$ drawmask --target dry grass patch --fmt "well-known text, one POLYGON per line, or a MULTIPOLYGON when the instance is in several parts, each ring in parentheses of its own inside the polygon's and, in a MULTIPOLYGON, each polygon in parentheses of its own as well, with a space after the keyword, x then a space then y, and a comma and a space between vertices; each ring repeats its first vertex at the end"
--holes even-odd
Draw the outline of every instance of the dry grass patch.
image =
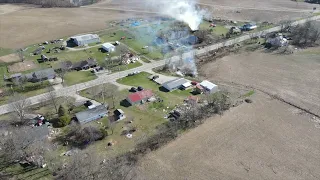
POLYGON ((12 65, 8 66, 8 70, 10 73, 21 72, 37 68, 37 64, 36 64, 32 61, 25 61, 23 62, 19 62, 12 65))

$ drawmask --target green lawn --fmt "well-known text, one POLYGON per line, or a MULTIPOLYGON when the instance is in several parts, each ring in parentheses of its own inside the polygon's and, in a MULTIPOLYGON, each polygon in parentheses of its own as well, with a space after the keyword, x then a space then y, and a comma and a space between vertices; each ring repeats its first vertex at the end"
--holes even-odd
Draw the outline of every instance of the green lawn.
MULTIPOLYGON (((110 129, 108 131, 109 136, 105 139, 101 141, 97 141, 94 145, 88 147, 90 150, 110 156, 114 156, 125 153, 132 149, 138 143, 144 138, 155 133, 156 127, 162 124, 167 121, 163 117, 165 113, 161 110, 155 110, 148 107, 152 104, 147 104, 139 106, 135 106, 125 107, 120 105, 120 101, 126 98, 129 93, 126 89, 122 91, 119 91, 117 95, 116 106, 115 108, 119 108, 123 110, 127 118, 114 124, 114 130, 113 135, 110 129), (132 126, 137 127, 137 131, 133 133, 133 138, 129 139, 122 135, 121 134, 125 127, 129 127, 132 126), (111 148, 106 148, 109 141, 115 142, 115 145, 111 148), (127 121, 132 119, 133 123, 129 124, 128 125, 127 121)), ((80 93, 84 97, 92 98, 90 94, 89 95, 90 90, 85 90, 80 93)), ((106 117, 99 120, 103 125, 110 126, 108 119, 106 117)), ((97 126, 98 125, 95 121, 88 124, 87 125, 97 126)), ((107 102, 108 104, 112 104, 112 100, 108 97, 107 102)), ((102 98, 95 98, 96 101, 102 102, 102 98)), ((113 110, 110 111, 113 112, 113 110)))
POLYGON ((8 75, 7 70, 7 68, 5 64, 0 64, 0 76, 1 74, 0 83, 0 88, 2 88, 5 84, 4 80, 3 75, 8 75))
MULTIPOLYGON (((116 123, 115 126, 114 132, 112 135, 110 129, 108 130, 109 136, 104 140, 96 142, 93 146, 88 147, 94 151, 98 151, 100 153, 106 154, 110 156, 117 155, 127 152, 133 148, 137 143, 151 135, 156 132, 156 127, 162 124, 167 121, 164 117, 177 104, 181 104, 185 98, 189 96, 191 90, 184 91, 178 90, 171 92, 163 92, 159 90, 160 86, 146 78, 151 74, 143 72, 136 75, 123 78, 118 80, 117 82, 123 84, 131 86, 142 86, 146 89, 151 89, 157 96, 161 97, 165 101, 154 103, 148 103, 141 105, 126 107, 120 105, 120 101, 126 98, 130 92, 127 90, 122 90, 117 93, 116 108, 120 108, 126 113, 127 119, 116 123), (123 129, 129 126, 133 126, 137 128, 137 132, 133 133, 133 138, 129 139, 124 136, 120 136, 123 129), (116 142, 114 146, 109 148, 105 145, 110 141, 116 142), (125 121, 132 120, 133 118, 133 123, 129 124, 125 121)), ((89 98, 93 98, 90 94, 91 90, 90 89, 84 90, 80 92, 81 95, 89 98)), ((98 121, 100 121, 108 126, 108 120, 104 118, 98 121)), ((102 102, 102 98, 95 98, 96 101, 102 102)), ((108 104, 112 104, 112 99, 107 99, 108 104)), ((92 125, 97 125, 97 122, 91 122, 92 125)), ((97 88, 96 86, 91 88, 97 88)))
POLYGON ((72 85, 88 81, 92 80, 96 78, 95 74, 94 74, 89 71, 71 71, 73 72, 68 72, 65 76, 65 81, 64 83, 69 86, 72 85))
POLYGON ((139 58, 144 62, 146 63, 150 63, 151 61, 143 57, 139 58))
POLYGON ((120 65, 112 68, 111 70, 114 72, 122 71, 138 67, 142 65, 140 62, 134 62, 136 63, 131 63, 127 65, 120 65))
POLYGON ((6 48, 1 48, 0 46, 0 56, 2 56, 10 54, 14 52, 14 50, 6 48))
POLYGON ((45 180, 52 180, 53 178, 53 177, 50 170, 47 168, 28 167, 25 168, 20 165, 18 163, 6 168, 4 171, 6 172, 14 175, 15 179, 28 180, 34 180, 38 179, 45 180))
POLYGON ((138 74, 137 75, 125 77, 117 80, 118 83, 127 85, 132 86, 141 86, 145 88, 146 89, 151 89, 160 97, 164 100, 166 106, 172 107, 180 103, 187 97, 191 95, 191 90, 184 90, 186 91, 180 90, 176 90, 172 92, 164 92, 160 90, 160 86, 147 78, 151 75, 151 74, 144 72, 142 72, 138 74))

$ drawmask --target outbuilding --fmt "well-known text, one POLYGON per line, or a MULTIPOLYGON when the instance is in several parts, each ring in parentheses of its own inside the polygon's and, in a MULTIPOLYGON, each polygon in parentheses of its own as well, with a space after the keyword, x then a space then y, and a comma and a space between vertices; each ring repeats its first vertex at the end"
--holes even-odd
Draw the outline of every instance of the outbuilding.
POLYGON ((121 120, 125 119, 126 117, 124 112, 122 112, 124 111, 120 109, 116 109, 114 112, 114 114, 116 118, 118 121, 121 120))
POLYGON ((183 84, 184 84, 190 81, 185 80, 187 79, 181 78, 176 78, 178 79, 171 80, 166 82, 162 84, 162 87, 169 91, 171 91, 181 88, 183 84))
POLYGON ((204 92, 207 93, 214 93, 218 91, 218 86, 206 80, 202 81, 200 84, 200 86, 203 87, 204 92))
POLYGON ((113 44, 109 43, 106 43, 102 44, 102 49, 103 49, 108 52, 114 52, 115 50, 115 46, 113 44))
POLYGON ((77 119, 80 124, 84 124, 98 119, 102 118, 108 114, 108 109, 106 104, 102 105, 100 105, 96 107, 91 109, 87 109, 87 110, 76 113, 75 115, 77 119))
POLYGON ((74 36, 70 38, 77 46, 81 46, 89 44, 96 43, 100 42, 100 39, 98 35, 96 34, 86 34, 82 35, 74 36))

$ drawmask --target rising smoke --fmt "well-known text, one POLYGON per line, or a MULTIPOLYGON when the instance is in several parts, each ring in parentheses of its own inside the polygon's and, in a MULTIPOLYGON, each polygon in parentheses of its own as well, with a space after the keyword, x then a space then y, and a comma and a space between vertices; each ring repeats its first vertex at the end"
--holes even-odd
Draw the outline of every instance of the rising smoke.
POLYGON ((166 1, 156 0, 147 0, 149 5, 153 7, 156 11, 158 11, 162 14, 173 18, 179 21, 181 21, 185 23, 189 26, 191 30, 198 30, 200 24, 202 20, 206 13, 206 11, 196 8, 196 1, 198 0, 170 0, 166 1))

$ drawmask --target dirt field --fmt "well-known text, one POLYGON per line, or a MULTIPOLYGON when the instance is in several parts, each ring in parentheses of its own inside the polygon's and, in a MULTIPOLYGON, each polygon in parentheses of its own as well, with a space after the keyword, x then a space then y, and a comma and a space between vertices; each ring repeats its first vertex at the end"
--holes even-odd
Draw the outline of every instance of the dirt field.
POLYGON ((12 65, 8 66, 8 70, 10 73, 19 72, 28 71, 26 70, 35 69, 37 67, 37 63, 36 65, 33 61, 25 61, 23 62, 15 63, 12 65))
MULTIPOLYGON (((198 0, 199 4, 205 7, 212 12, 213 16, 217 18, 237 20, 240 21, 259 21, 278 22, 284 19, 295 19, 303 17, 307 17, 312 12, 312 8, 319 6, 301 2, 294 2, 290 0, 273 0, 269 1, 261 0, 246 0, 242 1, 226 0, 198 0), (241 13, 236 13, 237 10, 241 13)), ((91 7, 122 9, 128 10, 147 11, 156 11, 159 9, 150 9, 151 0, 135 0, 128 2, 125 0, 116 0, 104 2, 90 6, 91 7)))
MULTIPOLYGON (((127 0, 106 0, 104 2, 80 8, 37 8, 26 6, 0 4, 0 47, 11 48, 18 48, 52 39, 59 38, 92 31, 108 28, 109 21, 137 17, 155 15, 144 12, 156 12, 144 3, 149 0, 132 0, 128 2, 127 0)), ((312 8, 317 5, 312 5, 305 3, 296 3, 289 0, 272 1, 254 0, 246 0, 236 4, 231 0, 216 0, 214 1, 204 0, 199 1, 210 7, 214 16, 226 19, 241 20, 267 21, 276 22, 282 19, 294 19, 309 16, 312 8), (237 9, 241 13, 236 13, 237 9)))
POLYGON ((320 61, 319 56, 320 48, 314 48, 316 49, 311 49, 290 55, 276 55, 260 52, 246 53, 224 57, 218 61, 207 64, 200 70, 203 75, 214 82, 233 82, 238 84, 247 85, 260 89, 279 96, 288 101, 294 104, 309 110, 314 113, 320 115, 320 61))
POLYGON ((10 55, 1 56, 0 58, 0 62, 11 63, 11 62, 15 62, 19 61, 19 58, 17 54, 8 54, 10 55))
MULTIPOLYGON (((320 129, 320 119, 304 112, 288 104, 275 99, 257 89, 252 97, 253 104, 245 103, 227 112, 222 117, 213 117, 203 125, 190 131, 161 149, 148 155, 141 162, 136 171, 137 175, 136 179, 143 180, 152 179, 181 180, 238 179, 277 179, 281 180, 304 179, 320 179, 320 129)), ((200 69, 200 73, 210 80, 219 84, 224 84, 235 88, 252 86, 269 93, 278 95, 287 101, 320 115, 320 61, 319 57, 320 47, 311 49, 302 50, 292 55, 278 55, 259 52, 244 53, 236 55, 231 55, 205 65, 200 69)))
POLYGON ((135 179, 144 180, 152 179, 165 180, 200 180, 223 179, 264 179, 293 180, 304 179, 313 180, 320 179, 320 135, 320 129, 315 127, 316 123, 312 121, 310 117, 306 115, 300 115, 298 110, 261 93, 257 93, 252 96, 253 104, 243 104, 238 107, 231 110, 221 117, 213 117, 201 126, 192 130, 163 148, 155 152, 148 155, 141 163, 136 171, 138 175, 135 179))
MULTIPOLYGON (((72 8, 34 8, 32 9, 26 9, 0 15, 0 34, 1 38, 0 43, 0 47, 11 48, 20 48, 29 45, 57 38, 74 35, 75 34, 88 32, 108 28, 109 26, 109 21, 142 16, 141 14, 137 13, 134 14, 125 12, 111 11, 100 9, 72 8)), ((0 5, 0 9, 5 9, 6 5, 0 5)))

